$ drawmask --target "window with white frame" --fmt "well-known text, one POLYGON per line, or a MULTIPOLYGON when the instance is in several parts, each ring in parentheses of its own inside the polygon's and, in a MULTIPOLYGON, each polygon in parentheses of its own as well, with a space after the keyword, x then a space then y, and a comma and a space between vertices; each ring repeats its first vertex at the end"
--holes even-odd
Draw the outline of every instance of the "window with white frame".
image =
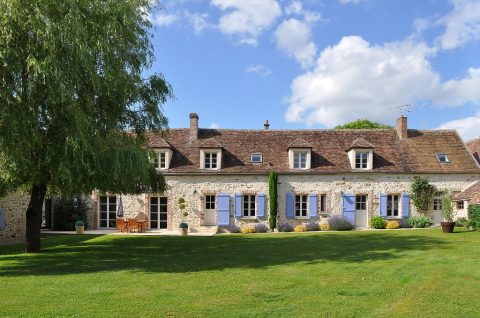
POLYGON ((204 163, 204 168, 207 169, 217 169, 217 153, 215 152, 205 152, 204 163))
POLYGON ((326 212, 326 194, 321 194, 320 197, 320 204, 319 209, 320 207, 320 212, 326 212))
POLYGON ((263 157, 262 153, 252 153, 251 156, 251 162, 254 163, 262 163, 263 161, 263 157))
POLYGON ((243 195, 243 216, 246 217, 254 217, 256 216, 255 205, 255 195, 243 195))
POLYGON ((295 195, 295 217, 307 217, 307 195, 295 195))
POLYGON ((433 210, 436 211, 441 211, 442 209, 442 192, 436 192, 433 199, 433 210))
POLYGON ((356 210, 358 210, 362 211, 367 210, 367 195, 356 195, 356 210))
POLYGON ((166 169, 166 152, 157 152, 155 157, 154 158, 154 167, 157 169, 166 169))
POLYGON ((206 195, 205 198, 205 209, 208 210, 214 210, 215 208, 215 195, 206 195))
POLYGON ((307 167, 307 152, 305 151, 294 151, 293 156, 293 168, 296 169, 306 169, 307 167))
POLYGON ((436 153, 437 160, 441 163, 448 163, 450 162, 448 157, 447 155, 442 153, 438 153, 437 155, 436 153))
POLYGON ((398 195, 392 194, 394 195, 387 195, 387 217, 399 217, 399 195, 398 195))
POLYGON ((456 204, 457 210, 463 210, 465 208, 464 205, 464 201, 457 201, 456 204))
POLYGON ((367 169, 368 167, 369 152, 356 152, 355 155, 355 168, 358 169, 367 169))

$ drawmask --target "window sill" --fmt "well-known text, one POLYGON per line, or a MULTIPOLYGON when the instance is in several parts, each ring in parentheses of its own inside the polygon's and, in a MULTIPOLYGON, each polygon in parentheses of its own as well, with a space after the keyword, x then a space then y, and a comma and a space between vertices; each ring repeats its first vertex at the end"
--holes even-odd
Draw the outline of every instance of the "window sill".
POLYGON ((299 216, 297 217, 297 216, 293 218, 295 219, 304 220, 311 219, 311 217, 309 216, 299 216))

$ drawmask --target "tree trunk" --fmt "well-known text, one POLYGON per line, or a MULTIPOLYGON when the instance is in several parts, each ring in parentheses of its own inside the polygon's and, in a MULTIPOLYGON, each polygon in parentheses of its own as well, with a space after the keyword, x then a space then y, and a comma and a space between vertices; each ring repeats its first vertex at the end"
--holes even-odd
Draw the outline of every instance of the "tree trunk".
POLYGON ((28 253, 35 253, 40 251, 40 236, 41 232, 42 212, 42 208, 46 192, 47 186, 48 185, 42 184, 38 185, 34 185, 32 186, 30 202, 26 213, 26 240, 25 251, 28 253))

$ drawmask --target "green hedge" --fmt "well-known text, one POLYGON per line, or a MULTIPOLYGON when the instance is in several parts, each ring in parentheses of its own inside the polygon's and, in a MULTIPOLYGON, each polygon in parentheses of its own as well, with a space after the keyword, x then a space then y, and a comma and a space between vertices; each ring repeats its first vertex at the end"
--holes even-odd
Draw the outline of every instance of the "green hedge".
POLYGON ((470 226, 475 230, 480 229, 480 205, 469 205, 468 210, 468 217, 470 222, 470 226))

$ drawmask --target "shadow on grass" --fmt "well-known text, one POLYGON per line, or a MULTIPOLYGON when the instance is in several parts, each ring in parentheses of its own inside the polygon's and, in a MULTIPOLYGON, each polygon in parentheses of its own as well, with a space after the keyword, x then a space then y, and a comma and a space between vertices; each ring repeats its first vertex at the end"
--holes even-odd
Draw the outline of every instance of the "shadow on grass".
POLYGON ((51 238, 45 242, 43 252, 38 254, 20 254, 13 252, 9 254, 0 255, 0 276, 49 275, 57 275, 125 270, 144 272, 182 273, 233 268, 258 268, 300 262, 316 263, 327 262, 361 262, 396 259, 413 250, 428 250, 434 248, 447 248, 446 241, 431 236, 411 233, 407 235, 395 235, 387 233, 349 233, 330 233, 295 235, 284 234, 276 235, 225 235, 210 237, 112 236, 67 236, 51 238))

